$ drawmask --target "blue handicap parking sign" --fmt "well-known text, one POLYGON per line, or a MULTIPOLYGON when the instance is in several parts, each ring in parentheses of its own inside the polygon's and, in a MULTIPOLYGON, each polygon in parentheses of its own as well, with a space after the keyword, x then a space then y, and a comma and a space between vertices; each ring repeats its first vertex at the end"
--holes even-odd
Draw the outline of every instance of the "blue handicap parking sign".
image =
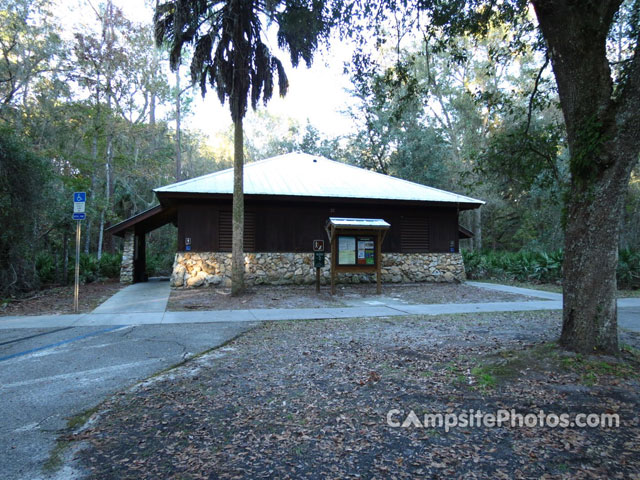
POLYGON ((74 202, 86 202, 86 192, 74 192, 73 196, 74 200, 74 202))

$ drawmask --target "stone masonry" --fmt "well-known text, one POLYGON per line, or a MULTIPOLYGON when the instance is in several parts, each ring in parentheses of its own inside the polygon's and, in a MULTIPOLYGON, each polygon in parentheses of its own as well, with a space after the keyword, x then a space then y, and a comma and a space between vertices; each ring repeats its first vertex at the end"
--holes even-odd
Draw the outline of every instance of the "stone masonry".
MULTIPOLYGON (((466 279, 462 255, 458 253, 430 253, 412 254, 389 253, 383 254, 382 281, 386 283, 415 282, 460 282, 466 279)), ((315 268, 313 268, 313 253, 246 253, 245 258, 245 280, 247 285, 268 284, 276 285, 287 284, 310 284, 315 282, 315 268)), ((196 287, 206 285, 214 285, 231 286, 231 253, 209 252, 178 252, 175 257, 171 279, 171 287, 196 287)), ((341 273, 337 275, 337 283, 364 283, 375 282, 375 274, 363 274, 341 273)), ((330 254, 327 252, 325 266, 321 271, 321 284, 327 284, 330 280, 330 254)))
POLYGON ((131 229, 125 232, 120 275, 120 283, 129 284, 133 283, 134 271, 134 248, 135 238, 134 233, 131 229))

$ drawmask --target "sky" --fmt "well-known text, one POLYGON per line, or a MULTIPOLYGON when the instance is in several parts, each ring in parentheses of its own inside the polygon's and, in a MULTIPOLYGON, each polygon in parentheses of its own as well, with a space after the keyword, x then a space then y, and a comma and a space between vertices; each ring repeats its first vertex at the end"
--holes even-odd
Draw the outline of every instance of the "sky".
MULTIPOLYGON (((343 74, 343 64, 351 59, 351 48, 334 41, 329 52, 324 48, 316 54, 312 67, 307 69, 303 62, 296 70, 291 66, 287 52, 275 53, 285 66, 289 82, 289 91, 285 98, 280 98, 276 92, 266 108, 261 103, 259 109, 264 109, 276 116, 296 119, 303 127, 308 121, 322 132, 333 137, 350 132, 353 128, 353 123, 347 115, 341 113, 352 100, 346 90, 350 85, 349 77, 343 74)), ((184 126, 208 133, 213 142, 215 133, 232 127, 228 105, 222 106, 214 91, 209 91, 203 100, 199 89, 196 85, 193 97, 192 112, 182 121, 184 126)), ((95 16, 91 10, 91 5, 97 8, 101 0, 57 0, 61 8, 59 13, 65 29, 70 32, 79 25, 91 23, 95 16)), ((122 9, 126 17, 133 21, 151 23, 155 1, 143 0, 113 0, 114 4, 122 9)), ((273 52, 278 50, 274 39, 267 38, 269 46, 273 52)), ((173 84, 173 74, 169 78, 173 84)), ((249 113, 247 121, 252 119, 249 113)))

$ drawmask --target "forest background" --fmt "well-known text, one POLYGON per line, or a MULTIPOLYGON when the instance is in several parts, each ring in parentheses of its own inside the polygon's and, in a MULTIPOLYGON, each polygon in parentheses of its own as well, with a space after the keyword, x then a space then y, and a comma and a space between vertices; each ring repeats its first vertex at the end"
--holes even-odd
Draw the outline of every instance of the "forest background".
MULTIPOLYGON (((77 26, 71 33, 54 20, 55 1, 0 0, 0 298, 24 294, 47 286, 69 283, 72 272, 75 222, 71 220, 71 193, 87 191, 87 219, 83 224, 81 271, 84 282, 119 275, 121 243, 104 232, 107 227, 156 204, 153 188, 232 166, 233 127, 217 131, 196 130, 181 123, 192 114, 197 88, 192 88, 186 67, 176 74, 168 72, 168 52, 153 45, 152 19, 138 24, 110 1, 87 3, 86 15, 95 16, 94 28, 77 26)), ((442 49, 439 37, 424 34, 417 16, 399 9, 372 43, 353 45, 353 58, 343 67, 351 82, 350 99, 343 112, 353 127, 343 134, 323 132, 318 126, 262 109, 250 113, 245 122, 245 155, 249 162, 292 151, 316 154, 372 170, 482 199, 488 203, 479 212, 464 212, 460 222, 477 234, 464 248, 469 276, 557 283, 561 278, 564 209, 569 170, 566 137, 552 73, 533 33, 530 38, 515 37, 507 26, 494 25, 483 39, 462 36, 446 40, 456 48, 442 49)), ((640 170, 637 164, 632 174, 621 222, 619 287, 640 287, 640 170)), ((148 269, 151 275, 170 273, 176 246, 176 228, 169 225, 147 235, 148 269)), ((628 1, 609 37, 610 57, 624 59, 629 46, 623 26, 633 12, 628 1)))

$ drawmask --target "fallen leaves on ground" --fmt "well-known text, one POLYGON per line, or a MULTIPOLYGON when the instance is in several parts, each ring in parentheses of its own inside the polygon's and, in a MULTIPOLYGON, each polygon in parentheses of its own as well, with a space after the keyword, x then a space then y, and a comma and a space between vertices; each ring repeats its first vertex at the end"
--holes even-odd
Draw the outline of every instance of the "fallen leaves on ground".
MULTIPOLYGON (((490 314, 266 323, 207 356, 106 402, 97 421, 81 434, 86 446, 78 459, 94 478, 231 478, 532 478, 628 478, 640 471, 638 377, 632 374, 621 378, 602 368, 592 385, 585 385, 578 360, 548 343, 559 335, 560 312, 494 313, 490 314), (390 409, 403 411, 394 418, 401 421, 412 409, 420 419, 426 413, 495 412, 502 408, 525 413, 619 413, 622 422, 620 428, 514 428, 510 426, 451 428, 392 428, 386 422, 390 409), (494 387, 482 386, 480 373, 497 376, 494 387)), ((622 341, 639 347, 638 336, 625 334, 622 341)))
MULTIPOLYGON (((376 293, 375 284, 342 284, 337 286, 335 295, 331 295, 329 286, 323 286, 320 293, 316 293, 314 285, 258 285, 249 287, 241 296, 231 297, 229 288, 213 287, 187 288, 172 289, 167 310, 172 311, 200 310, 252 309, 257 308, 315 308, 348 306, 354 303, 363 304, 367 301, 376 302, 381 299, 376 293)), ((410 304, 473 303, 484 302, 530 301, 536 298, 516 294, 484 289, 467 284, 445 283, 412 283, 408 284, 384 284, 382 288, 383 301, 410 304)))
MULTIPOLYGON (((0 304, 0 316, 15 315, 37 315, 60 314, 73 314, 74 294, 74 285, 70 285, 47 288, 31 294, 27 297, 10 299, 4 304, 0 304)), ((106 280, 80 285, 79 290, 79 309, 80 313, 90 312, 124 287, 116 280, 106 280)))

